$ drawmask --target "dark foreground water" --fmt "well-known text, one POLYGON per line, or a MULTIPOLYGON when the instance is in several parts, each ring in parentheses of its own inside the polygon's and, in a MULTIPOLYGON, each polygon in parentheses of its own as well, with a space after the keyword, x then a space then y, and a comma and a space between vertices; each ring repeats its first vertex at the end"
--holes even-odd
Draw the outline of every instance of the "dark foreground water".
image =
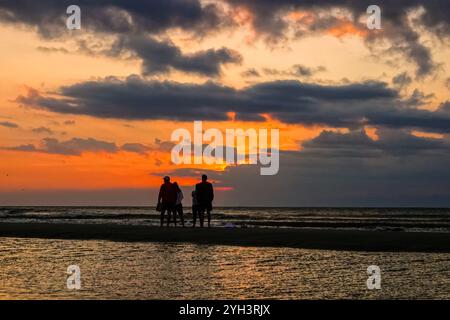
POLYGON ((216 299, 267 298, 290 299, 382 299, 393 298, 450 299, 450 253, 373 253, 283 248, 253 248, 163 243, 127 243, 87 240, 63 240, 0 238, 0 299, 81 299, 85 298, 120 299, 216 299), (367 290, 367 269, 368 265, 378 265, 381 269, 381 290, 367 290), (81 272, 81 291, 67 289, 67 269, 68 265, 79 265, 81 272))

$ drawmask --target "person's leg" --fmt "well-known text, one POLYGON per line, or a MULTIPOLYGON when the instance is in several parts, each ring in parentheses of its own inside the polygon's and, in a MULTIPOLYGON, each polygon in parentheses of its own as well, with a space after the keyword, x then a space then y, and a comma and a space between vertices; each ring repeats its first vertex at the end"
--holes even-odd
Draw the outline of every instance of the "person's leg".
POLYGON ((210 224, 211 222, 211 209, 209 208, 207 208, 207 214, 208 224, 208 228, 212 227, 211 226, 210 224))
POLYGON ((197 218, 197 210, 196 206, 192 206, 193 223, 193 227, 195 227, 196 222, 197 218))
POLYGON ((174 225, 177 226, 177 216, 178 206, 175 205, 173 209, 174 225))
POLYGON ((203 227, 204 225, 204 216, 205 208, 202 204, 202 206, 200 206, 199 211, 199 217, 200 223, 200 227, 203 227))
POLYGON ((171 214, 173 210, 172 206, 168 206, 167 211, 167 227, 169 227, 170 222, 171 218, 171 214))
POLYGON ((161 217, 160 215, 161 225, 159 226, 163 227, 164 219, 164 215, 166 211, 166 207, 167 206, 163 205, 161 207, 161 217))
POLYGON ((183 209, 182 205, 179 205, 178 210, 178 214, 179 214, 182 226, 183 228, 184 226, 184 222, 183 209))

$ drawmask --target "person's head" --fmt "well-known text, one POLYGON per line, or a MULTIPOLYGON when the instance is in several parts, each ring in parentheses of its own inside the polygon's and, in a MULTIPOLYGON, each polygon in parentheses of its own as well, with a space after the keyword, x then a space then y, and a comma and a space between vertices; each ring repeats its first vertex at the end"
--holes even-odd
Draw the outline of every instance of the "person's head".
POLYGON ((204 174, 202 176, 202 181, 205 182, 207 181, 207 176, 208 175, 204 174))
POLYGON ((181 191, 181 190, 177 182, 174 182, 173 185, 176 191, 181 191))
POLYGON ((196 192, 194 189, 191 194, 194 199, 196 196, 196 192))
POLYGON ((170 177, 169 176, 165 176, 163 179, 163 180, 165 183, 169 183, 170 181, 170 177))

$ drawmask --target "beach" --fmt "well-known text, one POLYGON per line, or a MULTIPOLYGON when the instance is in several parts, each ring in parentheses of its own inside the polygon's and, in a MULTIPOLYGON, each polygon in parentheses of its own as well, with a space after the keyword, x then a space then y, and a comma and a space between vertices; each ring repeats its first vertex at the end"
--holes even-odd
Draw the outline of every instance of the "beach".
POLYGON ((250 247, 278 247, 312 249, 361 251, 370 252, 450 252, 450 233, 440 233, 388 231, 342 230, 318 229, 288 228, 193 228, 144 226, 109 224, 82 224, 60 223, 22 223, 1 222, 0 227, 0 237, 59 239, 84 240, 106 240, 124 242, 144 242, 185 243, 209 245, 220 245, 250 247))

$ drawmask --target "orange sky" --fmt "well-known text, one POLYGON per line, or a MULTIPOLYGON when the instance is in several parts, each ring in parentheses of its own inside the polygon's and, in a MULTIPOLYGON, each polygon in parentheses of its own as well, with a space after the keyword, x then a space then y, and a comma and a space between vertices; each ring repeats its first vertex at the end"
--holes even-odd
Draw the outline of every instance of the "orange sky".
MULTIPOLYGON (((89 56, 81 53, 43 52, 38 47, 73 48, 71 41, 45 40, 38 36, 33 30, 4 24, 0 24, 0 112, 0 122, 17 123, 18 129, 0 125, 1 148, 0 153, 0 189, 5 190, 127 188, 155 187, 160 184, 162 175, 176 168, 170 161, 170 151, 160 150, 154 140, 169 141, 172 130, 182 127, 192 128, 192 122, 150 121, 135 121, 115 120, 53 113, 22 106, 14 100, 32 88, 44 93, 56 91, 59 87, 88 80, 113 76, 121 78, 140 73, 140 63, 135 60, 122 60, 99 56, 89 56), (88 152, 74 156, 6 150, 10 147, 31 144, 38 146, 46 136, 63 141, 76 137, 83 138, 92 138, 121 145, 127 143, 141 143, 153 149, 146 154, 119 151, 114 153, 98 152, 88 152), (53 133, 37 133, 35 129, 42 127, 49 128, 53 133), (71 120, 74 124, 63 124, 71 120)), ((343 78, 355 82, 373 79, 389 82, 398 72, 397 66, 388 64, 371 56, 363 37, 367 34, 346 22, 324 34, 292 40, 287 45, 269 46, 261 39, 257 39, 249 26, 252 17, 246 11, 241 11, 235 17, 242 27, 236 30, 226 30, 194 41, 181 31, 171 31, 167 36, 187 53, 225 45, 239 51, 243 57, 243 64, 226 66, 220 81, 226 85, 241 88, 256 82, 276 79, 281 76, 263 74, 259 79, 244 78, 241 73, 250 68, 287 70, 297 63, 311 67, 324 66, 325 70, 307 80, 328 84, 340 83, 343 78)), ((322 130, 331 128, 290 125, 270 120, 266 122, 205 122, 205 128, 280 128, 280 150, 299 150, 302 142, 318 135, 322 130)), ((408 96, 414 87, 434 94, 427 108, 432 109, 448 96, 442 73, 425 81, 416 81, 413 86, 401 93, 408 96)), ((154 79, 167 79, 175 81, 201 83, 210 79, 174 72, 154 79)), ((442 43, 432 48, 436 59, 448 67, 450 52, 442 43)), ((306 15, 296 12, 287 17, 293 20, 304 19, 306 15)), ((186 185, 193 184, 195 179, 179 177, 179 181, 186 185)), ((413 64, 404 63, 403 69, 413 73, 413 64)), ((369 136, 376 137, 373 129, 368 128, 369 136)), ((427 135, 417 131, 416 135, 427 135)))

